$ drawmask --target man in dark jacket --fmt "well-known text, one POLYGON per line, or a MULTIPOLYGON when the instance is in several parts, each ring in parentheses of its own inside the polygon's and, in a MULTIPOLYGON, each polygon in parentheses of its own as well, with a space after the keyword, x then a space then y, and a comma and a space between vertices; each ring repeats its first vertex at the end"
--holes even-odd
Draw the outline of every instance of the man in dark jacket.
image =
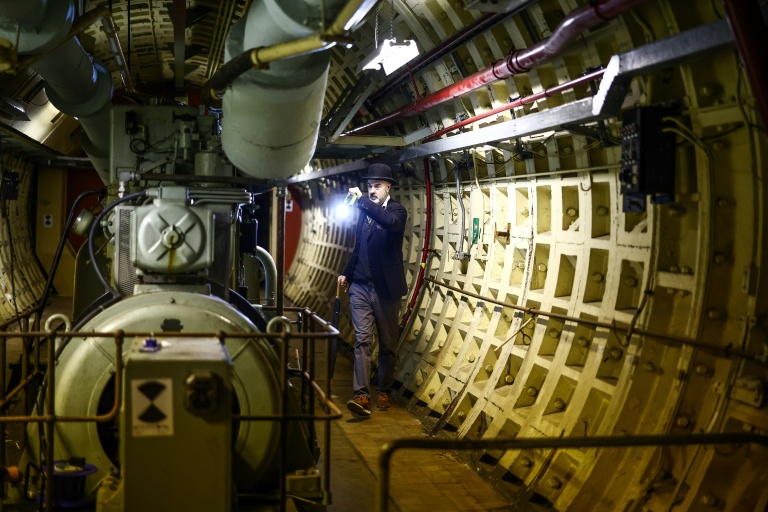
POLYGON ((398 335, 398 315, 401 298, 408 290, 404 274, 402 247, 407 212, 403 206, 389 196, 390 189, 396 182, 392 177, 392 170, 386 164, 372 164, 367 171, 368 196, 363 196, 357 187, 350 189, 350 193, 361 196, 356 205, 361 213, 357 222, 355 248, 343 274, 337 278, 342 287, 349 286, 349 293, 352 322, 355 330, 354 391, 354 398, 347 403, 348 409, 357 416, 371 416, 369 386, 371 370, 371 355, 374 326, 378 335, 378 360, 377 409, 386 411, 390 405, 389 396, 394 379, 395 352, 398 335))

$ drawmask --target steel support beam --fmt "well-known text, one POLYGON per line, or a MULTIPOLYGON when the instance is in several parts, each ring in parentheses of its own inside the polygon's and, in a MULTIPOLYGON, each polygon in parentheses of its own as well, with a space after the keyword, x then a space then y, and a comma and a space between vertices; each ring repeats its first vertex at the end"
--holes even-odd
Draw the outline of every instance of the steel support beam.
POLYGON ((733 42, 733 36, 725 20, 719 20, 637 48, 612 57, 607 66, 598 91, 594 98, 594 115, 611 116, 619 112, 633 77, 649 74, 665 68, 700 58, 711 52, 722 48, 733 42))
MULTIPOLYGON (((486 144, 566 127, 573 131, 573 125, 584 125, 602 119, 618 116, 629 86, 633 78, 696 59, 722 48, 733 42, 733 36, 725 20, 719 20, 612 57, 595 96, 533 114, 420 145, 406 148, 383 156, 380 161, 392 166, 414 159, 425 158, 440 153, 448 153, 486 144)), ((298 181, 303 181, 340 174, 367 167, 370 163, 359 161, 292 178, 298 181)), ((763 16, 768 10, 768 6, 763 8, 763 16)))

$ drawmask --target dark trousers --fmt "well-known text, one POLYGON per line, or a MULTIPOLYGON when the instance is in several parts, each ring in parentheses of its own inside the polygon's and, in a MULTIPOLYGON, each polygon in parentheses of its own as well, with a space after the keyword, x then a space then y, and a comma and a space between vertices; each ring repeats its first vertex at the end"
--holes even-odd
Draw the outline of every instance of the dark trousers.
POLYGON ((395 353, 398 335, 398 315, 401 299, 380 299, 372 285, 353 282, 349 289, 349 294, 352 322, 355 331, 354 368, 353 388, 355 395, 361 394, 370 395, 368 386, 371 378, 371 357, 374 327, 378 336, 378 376, 377 391, 390 393, 394 378, 395 353))

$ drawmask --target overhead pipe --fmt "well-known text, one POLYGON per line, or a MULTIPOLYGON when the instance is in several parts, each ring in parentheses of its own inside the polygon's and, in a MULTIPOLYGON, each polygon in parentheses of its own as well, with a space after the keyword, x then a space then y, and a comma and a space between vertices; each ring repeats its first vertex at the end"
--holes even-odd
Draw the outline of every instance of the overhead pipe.
POLYGON ((521 97, 513 101, 480 114, 471 117, 440 130, 424 138, 421 142, 429 142, 438 139, 443 135, 491 116, 538 100, 552 95, 598 79, 605 73, 605 69, 599 69, 575 79, 528 96, 521 97))
POLYGON ((113 83, 110 73, 99 63, 86 53, 76 38, 71 38, 31 66, 44 79, 46 93, 52 105, 65 114, 78 118, 85 135, 82 141, 83 148, 105 184, 109 183, 110 108, 113 89, 113 83))
POLYGON ((133 84, 122 47, 117 34, 117 29, 111 15, 101 17, 102 28, 114 57, 122 80, 124 89, 129 92, 135 92, 135 88, 133 84))
POLYGON ((490 13, 476 20, 437 45, 406 68, 399 71, 391 78, 375 93, 371 95, 370 102, 375 104, 388 94, 395 90, 400 83, 429 65, 467 43, 479 35, 498 24, 503 22, 512 16, 524 10, 538 0, 524 0, 518 2, 515 8, 508 11, 499 13, 490 13))
POLYGON ((768 46, 768 38, 761 10, 756 0, 721 0, 739 52, 753 94, 763 123, 763 127, 768 127, 768 69, 764 64, 765 57, 763 53, 768 46))
MULTIPOLYGON (((110 106, 113 90, 113 83, 110 73, 82 48, 75 36, 86 27, 97 21, 109 18, 111 14, 106 8, 99 8, 88 12, 76 21, 73 0, 52 0, 35 2, 41 9, 22 9, 18 7, 19 2, 0 0, 0 37, 17 43, 20 56, 18 67, 22 69, 29 67, 38 73, 45 82, 45 89, 51 104, 63 113, 78 118, 85 134, 83 147, 104 182, 108 184, 110 106)), ((0 66, 7 70, 7 62, 0 66)))
POLYGON ((382 126, 390 124, 405 118, 413 117, 455 98, 489 84, 530 70, 535 66, 543 63, 559 54, 585 30, 619 15, 640 3, 644 0, 606 0, 602 2, 586 5, 571 12, 558 26, 550 37, 525 49, 513 51, 503 60, 447 87, 430 94, 413 103, 403 106, 398 110, 372 122, 349 131, 348 134, 356 134, 365 133, 382 126))
POLYGON ((374 4, 375 0, 350 0, 339 10, 339 0, 306 2, 299 0, 281 1, 264 0, 253 3, 247 13, 229 30, 225 50, 225 65, 216 72, 204 89, 206 97, 218 95, 224 89, 223 101, 222 142, 224 151, 232 163, 245 174, 262 178, 283 178, 296 174, 308 164, 315 150, 325 96, 330 58, 329 52, 319 51, 330 47, 350 31, 374 4), (317 17, 321 7, 332 15, 336 11, 334 20, 324 31, 316 32, 305 24, 305 20, 317 17))

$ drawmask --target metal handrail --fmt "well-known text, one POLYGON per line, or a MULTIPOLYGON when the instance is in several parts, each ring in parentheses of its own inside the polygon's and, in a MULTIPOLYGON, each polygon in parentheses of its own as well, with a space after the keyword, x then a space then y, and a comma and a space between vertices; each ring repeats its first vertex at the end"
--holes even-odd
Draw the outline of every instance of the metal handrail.
MULTIPOLYGON (((34 339, 34 371, 29 375, 23 374, 21 383, 12 390, 0 401, 0 405, 4 405, 41 375, 45 375, 46 395, 45 414, 31 415, 25 410, 25 416, 5 416, 0 413, 0 423, 44 423, 47 441, 45 448, 45 482, 53 482, 53 468, 54 446, 54 430, 56 422, 103 422, 113 420, 121 406, 122 393, 123 345, 126 337, 155 337, 157 333, 149 331, 47 331, 33 330, 17 332, 0 331, 0 360, 4 361, 8 338, 21 337, 34 339), (115 339, 115 396, 112 410, 104 414, 93 416, 65 416, 55 414, 55 376, 56 338, 111 338, 115 339), (40 344, 43 339, 47 341, 48 366, 46 372, 40 371, 40 344)), ((330 421, 340 419, 343 415, 330 398, 330 382, 327 381, 325 393, 312 376, 315 366, 314 344, 316 340, 330 340, 339 336, 339 331, 329 323, 307 308, 285 307, 285 311, 301 312, 310 322, 312 328, 320 328, 321 332, 274 333, 264 332, 230 333, 222 331, 212 332, 161 332, 162 337, 175 338, 208 337, 217 338, 223 343, 226 338, 261 338, 282 339, 282 350, 278 350, 280 357, 280 370, 282 381, 282 415, 232 415, 232 421, 279 421, 281 425, 281 450, 287 450, 286 424, 290 421, 330 421), (296 373, 296 369, 289 369, 287 364, 289 339, 302 338, 311 341, 310 360, 310 371, 299 370, 300 376, 308 385, 311 403, 317 395, 322 409, 328 414, 290 415, 286 413, 289 371, 296 373)), ((324 445, 325 455, 325 469, 321 484, 324 504, 330 503, 330 428, 327 427, 324 445)), ((45 485, 45 511, 53 510, 53 485, 45 485)), ((281 480, 281 511, 285 505, 287 474, 283 471, 281 480)), ((29 316, 36 313, 38 309, 27 311, 23 326, 29 327, 29 316)), ((5 324, 6 328, 19 320, 14 319, 5 324)), ((325 355, 329 356, 330 346, 328 342, 325 355)), ((26 371, 27 361, 26 357, 23 364, 26 371)), ((39 320, 32 324, 38 326, 39 320)), ((275 308, 263 308, 270 311, 275 308)), ((27 352, 26 344, 23 353, 27 352)))
POLYGON ((629 326, 624 326, 614 323, 605 322, 572 316, 509 303, 464 290, 460 288, 443 283, 432 277, 425 277, 425 281, 430 282, 439 286, 482 301, 491 303, 519 311, 534 316, 542 316, 589 326, 627 333, 629 335, 635 334, 660 340, 666 343, 678 346, 685 345, 699 349, 714 352, 727 356, 734 356, 765 365, 765 361, 758 357, 733 348, 729 345, 725 347, 720 347, 698 342, 690 338, 655 332, 629 326))
POLYGON ((676 445, 737 444, 752 443, 768 447, 768 436, 750 433, 706 433, 704 434, 673 435, 600 436, 594 437, 538 438, 524 438, 477 440, 447 440, 416 438, 406 438, 393 440, 383 445, 379 457, 379 477, 377 489, 377 512, 388 512, 389 501, 390 462, 395 452, 402 449, 465 450, 486 450, 490 449, 503 450, 544 449, 627 447, 650 446, 654 447, 676 445))

